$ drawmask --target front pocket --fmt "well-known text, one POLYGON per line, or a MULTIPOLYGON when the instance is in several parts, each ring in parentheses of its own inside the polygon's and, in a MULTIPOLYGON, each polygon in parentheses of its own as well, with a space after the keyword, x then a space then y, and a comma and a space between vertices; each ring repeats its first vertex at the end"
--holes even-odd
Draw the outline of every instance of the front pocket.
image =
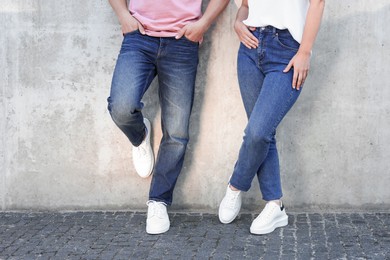
POLYGON ((182 38, 191 43, 198 45, 199 43, 200 42, 195 42, 189 39, 188 39, 184 34, 182 38))
POLYGON ((139 32, 139 29, 137 29, 132 31, 131 31, 124 34, 122 35, 125 37, 129 35, 131 35, 139 32))
POLYGON ((278 44, 284 48, 291 50, 298 51, 300 44, 290 35, 281 35, 278 33, 276 33, 275 36, 275 38, 278 43, 278 44))

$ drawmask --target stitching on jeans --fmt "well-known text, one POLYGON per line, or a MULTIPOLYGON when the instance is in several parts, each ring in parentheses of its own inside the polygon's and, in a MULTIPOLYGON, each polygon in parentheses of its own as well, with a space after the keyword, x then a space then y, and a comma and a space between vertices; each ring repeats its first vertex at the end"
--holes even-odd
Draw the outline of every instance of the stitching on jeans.
POLYGON ((297 48, 291 47, 281 42, 279 38, 279 34, 277 32, 274 36, 274 37, 279 44, 280 46, 293 51, 297 52, 299 48, 299 47, 297 48))

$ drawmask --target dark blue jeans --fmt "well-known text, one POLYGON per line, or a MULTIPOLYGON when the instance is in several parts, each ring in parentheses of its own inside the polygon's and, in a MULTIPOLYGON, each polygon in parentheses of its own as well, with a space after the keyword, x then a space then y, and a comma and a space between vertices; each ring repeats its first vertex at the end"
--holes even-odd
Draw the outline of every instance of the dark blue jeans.
POLYGON ((259 41, 259 47, 255 49, 248 49, 242 43, 238 53, 238 77, 240 89, 245 109, 249 120, 244 133, 243 141, 230 183, 233 186, 243 191, 248 191, 254 178, 257 174, 263 199, 267 201, 282 198, 282 192, 280 176, 279 161, 275 138, 276 128, 298 98, 300 92, 292 88, 293 70, 285 74, 283 71, 291 59, 297 52, 300 44, 295 41, 287 30, 279 30, 270 26, 258 28, 253 33, 259 41))
POLYGON ((114 72, 108 106, 112 119, 128 138, 133 145, 137 146, 142 142, 145 129, 142 112, 143 104, 141 100, 154 78, 158 74, 159 90, 159 98, 161 109, 161 122, 163 134, 158 153, 151 183, 149 199, 164 202, 169 205, 172 203, 173 191, 183 164, 186 147, 189 140, 189 119, 192 107, 196 75, 198 63, 198 44, 190 41, 184 37, 178 40, 172 37, 159 38, 142 35, 138 30, 125 35, 114 72))

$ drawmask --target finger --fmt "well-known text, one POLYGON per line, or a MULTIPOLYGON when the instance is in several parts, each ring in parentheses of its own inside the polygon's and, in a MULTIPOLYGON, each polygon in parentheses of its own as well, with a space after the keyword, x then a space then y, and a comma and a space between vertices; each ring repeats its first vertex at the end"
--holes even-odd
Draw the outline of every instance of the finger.
POLYGON ((175 37, 176 39, 180 39, 184 35, 186 31, 186 27, 183 27, 177 34, 175 37))
POLYGON ((250 49, 254 48, 249 44, 249 42, 244 39, 240 39, 240 42, 249 49, 250 49))
POLYGON ((308 73, 309 72, 305 71, 304 70, 302 79, 301 88, 302 88, 305 83, 308 73))
POLYGON ((252 46, 250 47, 256 48, 258 47, 258 43, 256 41, 249 37, 246 37, 244 40, 250 45, 252 46))
POLYGON ((254 31, 256 30, 256 27, 254 27, 250 26, 249 28, 248 26, 249 30, 254 31))
POLYGON ((302 81, 300 87, 301 89, 305 83, 306 79, 308 75, 308 71, 306 70, 305 69, 302 73, 302 81))
POLYGON ((303 83, 303 72, 299 72, 298 75, 297 89, 298 91, 301 87, 303 83))
POLYGON ((252 49, 254 47, 252 47, 248 44, 246 42, 242 42, 248 49, 252 49))
POLYGON ((245 35, 248 37, 249 37, 249 39, 255 43, 256 47, 258 47, 259 42, 257 38, 252 34, 248 31, 249 32, 245 35))
POLYGON ((306 77, 307 78, 309 73, 307 69, 304 73, 304 79, 302 80, 306 81, 306 77))
POLYGON ((140 23, 138 23, 138 30, 139 30, 141 34, 145 35, 145 30, 142 24, 140 23))
POLYGON ((187 29, 184 35, 185 37, 191 41, 195 42, 199 42, 200 39, 197 38, 199 38, 197 34, 196 36, 196 34, 191 32, 188 30, 187 29))
POLYGON ((250 48, 257 49, 257 46, 255 44, 251 43, 248 44, 252 47, 250 48))
POLYGON ((252 42, 251 42, 249 38, 241 38, 240 40, 246 47, 250 49, 255 48, 257 48, 256 44, 252 42))
POLYGON ((283 71, 285 73, 289 72, 293 65, 293 62, 292 59, 283 71))
POLYGON ((294 71, 292 84, 292 88, 294 89, 298 88, 297 87, 298 73, 295 69, 294 71))
POLYGON ((252 38, 251 36, 250 41, 254 46, 256 49, 259 45, 259 41, 255 38, 252 38))

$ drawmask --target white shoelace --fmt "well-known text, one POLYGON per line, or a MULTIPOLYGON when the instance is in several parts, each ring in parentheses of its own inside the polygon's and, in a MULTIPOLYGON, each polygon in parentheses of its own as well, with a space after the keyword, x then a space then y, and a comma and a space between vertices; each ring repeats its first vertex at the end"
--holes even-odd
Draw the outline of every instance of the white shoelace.
POLYGON ((164 213, 165 205, 163 202, 149 201, 148 200, 147 204, 149 208, 148 213, 150 216, 148 217, 151 217, 156 216, 160 218, 162 217, 164 213))
POLYGON ((230 192, 228 195, 227 206, 231 209, 235 209, 235 205, 238 197, 240 193, 238 192, 230 192))
POLYGON ((138 154, 143 157, 144 156, 147 154, 146 148, 144 146, 145 142, 142 143, 137 147, 136 148, 138 154))
POLYGON ((266 220, 270 219, 271 216, 277 207, 278 209, 279 207, 278 205, 273 203, 272 204, 274 204, 275 205, 271 205, 271 203, 270 203, 267 203, 264 209, 260 214, 261 218, 264 218, 266 220))

